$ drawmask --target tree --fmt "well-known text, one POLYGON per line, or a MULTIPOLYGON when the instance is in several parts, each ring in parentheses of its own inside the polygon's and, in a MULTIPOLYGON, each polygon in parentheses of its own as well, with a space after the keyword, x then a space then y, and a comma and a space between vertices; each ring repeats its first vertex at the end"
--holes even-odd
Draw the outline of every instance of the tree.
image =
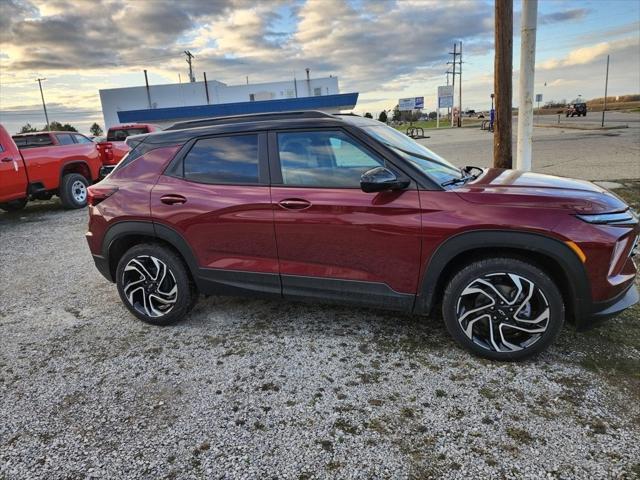
POLYGON ((372 119, 373 117, 371 113, 367 112, 366 112, 364 116, 366 118, 370 118, 372 119))
POLYGON ((399 105, 396 105, 393 110, 392 119, 392 121, 399 121, 401 116, 401 113, 399 109, 399 105))
MULTIPOLYGON (((49 130, 54 131, 66 131, 77 132, 78 130, 74 127, 68 123, 63 124, 57 121, 53 121, 49 123, 49 130)), ((45 131, 47 130, 46 127, 42 130, 45 131)))
POLYGON ((30 123, 26 123, 21 129, 19 133, 27 133, 36 132, 38 131, 37 128, 32 127, 30 123))
POLYGON ((385 110, 384 110, 382 111, 381 111, 378 117, 378 120, 381 122, 386 123, 388 119, 387 114, 385 110))
POLYGON ((90 133, 94 136, 101 136, 103 133, 103 131, 101 127, 96 123, 94 123, 90 128, 90 133))
POLYGON ((428 113, 428 118, 432 120, 437 119, 437 112, 433 111, 428 113))

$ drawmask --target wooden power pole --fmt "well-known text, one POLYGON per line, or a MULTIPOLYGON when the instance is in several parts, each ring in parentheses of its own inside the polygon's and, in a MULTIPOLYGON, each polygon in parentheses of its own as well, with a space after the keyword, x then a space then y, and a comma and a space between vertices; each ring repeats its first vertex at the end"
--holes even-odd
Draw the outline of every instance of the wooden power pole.
POLYGON ((494 167, 501 168, 512 168, 512 60, 513 38, 513 0, 495 0, 495 48, 494 71, 494 84, 496 104, 495 113, 494 142, 494 167))

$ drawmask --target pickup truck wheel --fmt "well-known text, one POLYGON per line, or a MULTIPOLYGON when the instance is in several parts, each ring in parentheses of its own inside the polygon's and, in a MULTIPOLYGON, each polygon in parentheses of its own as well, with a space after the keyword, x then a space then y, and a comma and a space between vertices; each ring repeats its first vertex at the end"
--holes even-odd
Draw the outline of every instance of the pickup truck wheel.
POLYGON ((85 177, 76 173, 63 175, 59 194, 62 205, 66 208, 71 209, 84 208, 87 204, 87 188, 89 183, 85 177))
POLYGON ((564 308, 562 296, 554 282, 538 267, 514 258, 487 258, 470 264, 454 276, 446 288, 443 300, 443 315, 447 329, 457 342, 477 355, 494 360, 520 360, 541 352, 558 336, 564 321, 564 308))
POLYGON ((11 212, 20 210, 24 208, 27 202, 27 198, 23 199, 16 200, 9 202, 0 204, 0 209, 1 209, 7 212, 11 212))
POLYGON ((121 300, 131 313, 144 322, 160 326, 171 324, 183 319, 196 303, 197 299, 197 290, 182 259, 169 249, 163 246, 155 244, 141 244, 133 247, 126 252, 119 261, 116 273, 116 283, 121 300))

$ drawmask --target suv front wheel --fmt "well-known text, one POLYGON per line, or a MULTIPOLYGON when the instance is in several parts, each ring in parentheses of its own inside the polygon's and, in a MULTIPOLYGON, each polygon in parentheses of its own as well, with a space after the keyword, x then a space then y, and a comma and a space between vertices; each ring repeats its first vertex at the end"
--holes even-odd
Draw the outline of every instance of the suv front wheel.
POLYGON ((191 310, 197 299, 197 292, 184 263, 171 249, 155 244, 140 244, 129 249, 119 261, 116 273, 116 281, 119 294, 123 303, 136 317, 148 323, 156 325, 166 325, 179 321, 191 310))
POLYGON ((532 264, 513 258, 490 258, 471 263, 455 275, 446 287, 443 299, 443 315, 447 329, 457 342, 479 356, 497 360, 520 360, 540 352, 553 342, 561 330, 564 320, 564 305, 560 291, 547 274, 532 264))

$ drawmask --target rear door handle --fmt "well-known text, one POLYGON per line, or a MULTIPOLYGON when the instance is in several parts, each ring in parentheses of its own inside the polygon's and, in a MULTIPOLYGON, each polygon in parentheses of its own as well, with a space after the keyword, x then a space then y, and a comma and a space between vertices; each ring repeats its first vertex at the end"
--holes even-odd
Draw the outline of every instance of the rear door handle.
POLYGON ((13 157, 8 156, 3 158, 0 161, 3 162, 11 162, 13 161, 13 157))
POLYGON ((282 200, 278 203, 282 208, 290 210, 302 210, 308 208, 312 205, 309 201, 302 199, 291 198, 293 199, 286 199, 282 200))
POLYGON ((176 194, 167 194, 169 195, 164 195, 160 198, 161 202, 169 205, 178 204, 184 204, 187 200, 184 196, 176 194))

